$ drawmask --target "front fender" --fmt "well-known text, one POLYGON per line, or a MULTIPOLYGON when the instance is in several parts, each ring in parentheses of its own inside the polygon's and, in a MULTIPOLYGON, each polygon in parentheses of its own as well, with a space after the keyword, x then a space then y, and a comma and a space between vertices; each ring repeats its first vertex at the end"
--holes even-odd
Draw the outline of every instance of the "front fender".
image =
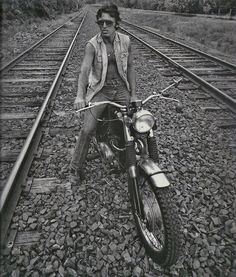
POLYGON ((162 171, 158 166, 152 159, 148 158, 146 159, 141 159, 138 164, 141 169, 148 175, 154 186, 160 188, 169 186, 170 184, 164 173, 161 173, 162 171))

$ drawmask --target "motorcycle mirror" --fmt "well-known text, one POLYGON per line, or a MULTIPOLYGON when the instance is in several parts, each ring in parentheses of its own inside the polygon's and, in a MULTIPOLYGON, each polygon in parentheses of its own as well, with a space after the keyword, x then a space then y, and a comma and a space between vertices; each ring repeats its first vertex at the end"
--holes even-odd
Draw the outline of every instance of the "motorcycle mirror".
POLYGON ((165 92, 162 92, 162 96, 167 97, 169 97, 169 93, 167 91, 163 91, 165 92))
POLYGON ((183 107, 182 103, 178 102, 177 106, 176 107, 176 112, 178 113, 182 113, 183 111, 183 107))

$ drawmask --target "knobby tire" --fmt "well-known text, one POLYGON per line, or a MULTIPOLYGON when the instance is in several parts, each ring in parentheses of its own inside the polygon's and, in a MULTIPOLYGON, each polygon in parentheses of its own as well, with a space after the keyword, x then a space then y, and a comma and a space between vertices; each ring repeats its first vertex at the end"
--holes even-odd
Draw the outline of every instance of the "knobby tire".
POLYGON ((155 187, 151 180, 147 178, 146 174, 142 171, 141 173, 146 180, 145 185, 149 187, 153 194, 157 202, 160 209, 164 230, 164 243, 162 249, 158 250, 148 242, 145 236, 145 233, 140 222, 140 218, 136 211, 134 207, 134 191, 133 187, 129 181, 129 189, 131 204, 137 228, 138 233, 148 256, 150 256, 153 260, 155 262, 163 267, 167 268, 176 263, 181 251, 182 237, 180 220, 178 215, 176 206, 173 200, 170 187, 159 188, 155 187))

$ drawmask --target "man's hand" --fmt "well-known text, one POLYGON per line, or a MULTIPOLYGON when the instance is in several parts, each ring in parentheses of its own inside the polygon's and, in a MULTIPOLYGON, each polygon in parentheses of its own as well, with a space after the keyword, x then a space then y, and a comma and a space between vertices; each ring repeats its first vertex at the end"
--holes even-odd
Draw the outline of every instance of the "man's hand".
POLYGON ((81 109, 85 107, 85 100, 84 99, 80 97, 76 97, 75 101, 74 102, 74 109, 77 110, 81 109))

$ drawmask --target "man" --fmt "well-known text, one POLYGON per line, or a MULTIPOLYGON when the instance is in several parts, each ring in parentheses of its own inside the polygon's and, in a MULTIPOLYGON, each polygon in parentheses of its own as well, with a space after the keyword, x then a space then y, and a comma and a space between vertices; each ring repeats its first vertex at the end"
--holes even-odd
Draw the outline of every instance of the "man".
MULTIPOLYGON (((105 5, 98 10, 96 16, 98 25, 100 29, 99 33, 86 43, 84 58, 82 64, 78 82, 78 89, 77 96, 74 103, 74 109, 82 109, 89 101, 96 102, 109 100, 123 105, 136 100, 136 85, 135 74, 132 62, 132 57, 130 41, 129 37, 116 31, 121 20, 117 5, 105 5)), ((97 124, 97 120, 103 112, 105 105, 95 107, 91 110, 84 112, 84 123, 77 142, 71 162, 71 172, 72 182, 77 182, 84 178, 83 173, 83 165, 86 158, 91 138, 97 124)))

